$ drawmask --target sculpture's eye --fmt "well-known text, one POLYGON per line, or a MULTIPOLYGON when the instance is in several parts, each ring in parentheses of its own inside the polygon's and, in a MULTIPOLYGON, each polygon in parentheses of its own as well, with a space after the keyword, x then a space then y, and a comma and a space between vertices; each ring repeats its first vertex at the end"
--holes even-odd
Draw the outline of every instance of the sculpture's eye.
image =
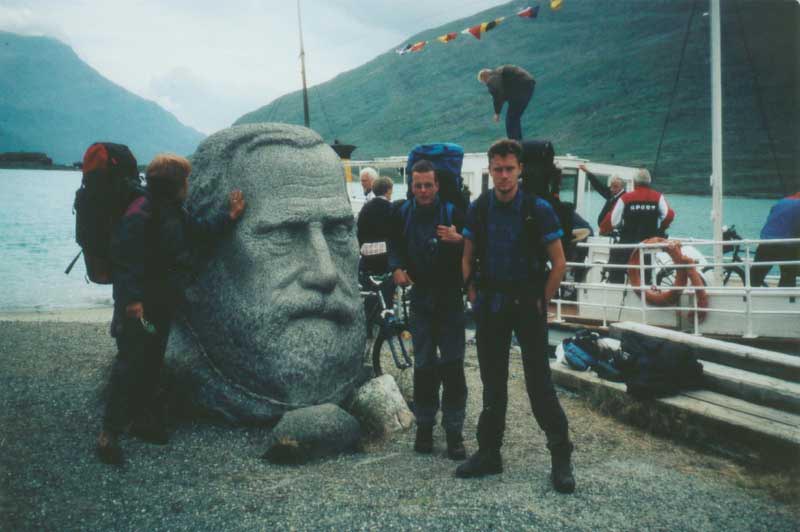
POLYGON ((352 235, 353 222, 342 221, 338 221, 326 225, 325 230, 326 238, 330 244, 345 246, 350 244, 352 235))
POLYGON ((269 252, 274 255, 285 255, 292 251, 299 241, 299 237, 298 233, 300 228, 294 225, 286 225, 282 226, 272 227, 268 229, 256 231, 255 234, 259 239, 265 242, 269 252))

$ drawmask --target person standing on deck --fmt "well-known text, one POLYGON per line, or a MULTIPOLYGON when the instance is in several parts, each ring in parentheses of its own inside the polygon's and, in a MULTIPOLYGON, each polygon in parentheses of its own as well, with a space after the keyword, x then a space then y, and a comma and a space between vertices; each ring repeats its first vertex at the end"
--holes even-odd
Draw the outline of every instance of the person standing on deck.
MULTIPOLYGON (((800 238, 800 191, 779 201, 772 207, 759 237, 764 240, 800 238)), ((800 261, 800 243, 777 244, 763 243, 758 246, 753 263, 779 261, 800 261)), ((795 264, 779 265, 780 271, 779 287, 796 287, 796 278, 800 272, 800 265, 795 264)), ((758 266, 754 264, 751 269, 751 286, 758 287, 762 285, 772 265, 758 266)))
POLYGON ((509 354, 512 331, 516 334, 520 345, 526 388, 535 419, 545 433, 552 460, 551 480, 556 491, 570 494, 575 488, 571 459, 573 447, 569 437, 567 418, 560 404, 552 381, 547 348, 547 325, 546 318, 548 302, 556 293, 566 270, 566 262, 561 242, 562 230, 553 208, 541 198, 524 193, 520 187, 522 147, 516 140, 503 139, 494 143, 488 151, 489 169, 495 188, 484 193, 470 206, 464 231, 464 251, 462 259, 462 273, 475 318, 478 358, 483 391, 483 405, 477 428, 478 451, 456 469, 456 477, 467 478, 500 473, 504 470, 500 451, 503 441, 508 400, 509 354), (549 259, 551 266, 549 274, 545 272, 544 263, 549 259), (476 273, 476 258, 481 270, 476 273))
POLYGON ((625 191, 625 185, 623 179, 616 175, 611 175, 608 179, 607 184, 603 183, 596 175, 589 171, 585 165, 581 164, 578 168, 584 172, 589 180, 592 186, 606 201, 597 219, 597 224, 600 229, 599 234, 602 236, 607 236, 612 232, 607 225, 605 228, 601 227, 607 214, 612 211, 617 201, 625 191))
POLYGON ((478 74, 478 80, 485 85, 492 96, 494 109, 494 121, 498 122, 504 103, 508 103, 506 114, 506 137, 522 141, 521 117, 532 97, 535 87, 535 81, 531 74, 519 66, 511 65, 504 65, 493 69, 481 69, 478 74))
MULTIPOLYGON (((612 211, 606 215, 600 226, 601 233, 610 233, 613 227, 620 230, 620 244, 636 244, 653 237, 664 236, 666 230, 675 218, 675 213, 669 206, 663 194, 650 187, 652 177, 646 168, 640 168, 634 177, 634 190, 623 194, 617 201, 612 211)), ((625 249, 612 249, 609 258, 609 264, 626 264, 633 252, 633 248, 625 249)), ((625 269, 613 269, 609 276, 609 282, 621 284, 625 282, 625 269)), ((645 274, 645 283, 650 283, 651 269, 646 269, 645 274)), ((650 256, 645 254, 645 264, 650 265, 650 256)))
POLYGON ((365 198, 365 201, 369 201, 375 197, 375 195, 372 190, 373 184, 378 177, 377 171, 374 168, 368 167, 361 170, 359 174, 360 180, 365 198))

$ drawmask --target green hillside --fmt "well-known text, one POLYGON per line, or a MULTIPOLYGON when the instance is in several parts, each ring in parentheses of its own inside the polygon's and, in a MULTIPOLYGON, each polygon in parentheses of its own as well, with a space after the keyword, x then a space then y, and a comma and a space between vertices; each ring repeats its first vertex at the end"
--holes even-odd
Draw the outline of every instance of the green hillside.
POLYGON ((140 162, 146 163, 157 152, 170 151, 182 154, 191 154, 203 137, 201 133, 182 124, 171 114, 153 102, 137 96, 106 79, 79 58, 72 49, 60 42, 50 38, 22 36, 0 31, 0 114, 0 151, 29 151, 46 152, 55 162, 68 163, 80 160, 85 149, 94 141, 105 140, 128 144, 140 162))
MULTIPOLYGON (((656 177, 660 188, 671 191, 707 194, 710 171, 710 75, 708 2, 688 0, 567 0, 560 11, 552 12, 544 1, 538 20, 526 21, 512 15, 528 2, 512 2, 410 37, 406 42, 426 40, 504 15, 507 21, 478 41, 466 34, 445 45, 433 40, 422 52, 400 56, 390 50, 362 66, 310 89, 311 126, 326 138, 358 145, 354 158, 403 154, 415 143, 438 141, 460 142, 468 151, 483 151, 491 141, 504 135, 503 122, 492 123, 491 97, 476 79, 478 69, 513 62, 531 71, 537 79, 536 93, 522 123, 526 138, 552 139, 558 154, 569 153, 599 161, 631 165, 645 165, 652 169, 678 71, 684 37, 689 27, 680 75, 664 139, 656 177)), ((800 159, 798 155, 798 34, 800 11, 797 2, 788 0, 723 1, 723 71, 725 191, 729 193, 779 195, 798 186, 800 159)), ((301 95, 298 90, 238 119, 237 123, 270 121, 302 124, 301 95)))

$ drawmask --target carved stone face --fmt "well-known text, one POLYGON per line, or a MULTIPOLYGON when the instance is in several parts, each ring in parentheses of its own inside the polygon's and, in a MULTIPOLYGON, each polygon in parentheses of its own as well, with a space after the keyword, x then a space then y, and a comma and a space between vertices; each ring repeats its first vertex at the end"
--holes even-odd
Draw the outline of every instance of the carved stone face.
MULTIPOLYGON (((257 137, 235 152, 227 167, 228 187, 242 189, 248 208, 233 235, 224 244, 192 290, 189 320, 211 363, 227 381, 274 405, 276 412, 326 402, 338 402, 349 392, 358 374, 364 337, 363 316, 357 281, 358 248, 353 228, 354 222, 339 157, 324 143, 301 147, 282 142, 264 145, 257 137)), ((299 131, 315 136, 312 131, 293 127, 293 133, 299 131)), ((197 175, 194 182, 203 181, 203 175, 197 175)))

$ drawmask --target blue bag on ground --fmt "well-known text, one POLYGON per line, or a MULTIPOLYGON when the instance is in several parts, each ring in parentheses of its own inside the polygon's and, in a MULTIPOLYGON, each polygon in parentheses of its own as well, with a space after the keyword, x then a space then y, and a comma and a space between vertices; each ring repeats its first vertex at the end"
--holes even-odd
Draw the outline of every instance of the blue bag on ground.
POLYGON ((573 369, 580 371, 587 371, 595 366, 598 361, 570 338, 563 340, 564 356, 569 366, 573 369))

